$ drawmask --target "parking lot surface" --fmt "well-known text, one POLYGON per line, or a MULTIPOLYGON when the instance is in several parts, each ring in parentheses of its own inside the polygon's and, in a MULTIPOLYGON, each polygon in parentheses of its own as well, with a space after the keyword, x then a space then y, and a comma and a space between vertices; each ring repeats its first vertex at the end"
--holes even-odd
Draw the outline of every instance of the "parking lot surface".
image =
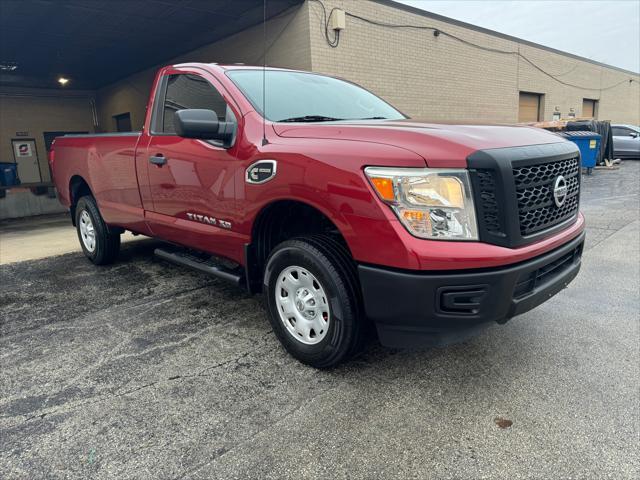
POLYGON ((588 222, 588 238, 581 274, 566 290, 538 308, 460 345, 414 352, 388 350, 374 344, 360 357, 332 371, 318 371, 294 361, 282 350, 270 328, 259 297, 251 297, 225 283, 155 260, 152 240, 126 244, 117 265, 98 268, 76 253, 1 266, 0 329, 0 478, 296 478, 507 478, 639 478, 640 278, 640 162, 626 162, 619 171, 599 170, 583 181, 582 207, 588 222))
MULTIPOLYGON (((14 263, 20 261, 38 259, 74 252, 82 252, 75 228, 70 228, 71 223, 68 213, 64 214, 45 215, 23 219, 0 220, 0 264, 14 263)), ((143 237, 134 237, 131 233, 127 232, 120 237, 122 242, 136 241, 143 237)))

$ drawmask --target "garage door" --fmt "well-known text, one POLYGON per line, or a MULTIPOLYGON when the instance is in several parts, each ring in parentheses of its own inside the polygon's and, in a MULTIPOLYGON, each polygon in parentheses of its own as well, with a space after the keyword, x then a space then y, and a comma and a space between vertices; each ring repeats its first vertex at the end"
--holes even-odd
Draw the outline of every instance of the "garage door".
POLYGON ((596 105, 596 101, 591 99, 583 99, 582 116, 582 117, 589 118, 595 118, 595 114, 596 110, 595 105, 596 105))
POLYGON ((538 94, 521 92, 519 99, 519 109, 518 122, 536 122, 540 120, 540 95, 538 94))

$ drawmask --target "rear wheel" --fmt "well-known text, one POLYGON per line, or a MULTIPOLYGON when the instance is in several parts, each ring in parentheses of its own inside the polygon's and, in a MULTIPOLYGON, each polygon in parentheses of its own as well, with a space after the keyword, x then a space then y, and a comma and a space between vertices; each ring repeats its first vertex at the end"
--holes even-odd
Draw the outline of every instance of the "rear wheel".
POLYGON ((276 247, 268 259, 264 280, 269 318, 275 333, 287 351, 299 361, 318 368, 330 368, 345 360, 361 349, 365 336, 358 282, 354 263, 345 247, 328 236, 318 235, 285 241, 276 247))
POLYGON ((97 265, 101 265, 112 263, 117 257, 120 247, 120 234, 111 233, 101 216, 95 200, 92 196, 84 196, 78 201, 75 212, 76 218, 75 217, 77 231, 80 244, 85 255, 90 261, 97 265))

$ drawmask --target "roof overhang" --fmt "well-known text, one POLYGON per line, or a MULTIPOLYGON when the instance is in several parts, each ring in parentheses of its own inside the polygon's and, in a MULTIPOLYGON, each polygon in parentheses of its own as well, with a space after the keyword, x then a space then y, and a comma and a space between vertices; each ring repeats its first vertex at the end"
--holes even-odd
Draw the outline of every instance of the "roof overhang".
MULTIPOLYGON (((263 0, 185 0, 178 2, 167 0, 138 0, 116 1, 94 0, 23 0, 19 2, 0 2, 0 85, 24 87, 57 88, 59 77, 70 78, 69 87, 76 89, 94 89, 104 86, 134 73, 165 62, 177 56, 242 31, 263 21, 263 0)), ((304 0, 267 0, 267 18, 271 18, 300 3, 304 0)))

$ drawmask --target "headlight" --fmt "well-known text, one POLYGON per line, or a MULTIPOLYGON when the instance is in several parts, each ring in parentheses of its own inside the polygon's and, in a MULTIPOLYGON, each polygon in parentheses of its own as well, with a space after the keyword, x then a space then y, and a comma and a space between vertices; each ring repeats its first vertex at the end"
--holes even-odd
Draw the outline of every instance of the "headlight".
POLYGON ((468 172, 463 169, 397 168, 375 167, 366 167, 365 172, 379 196, 385 203, 389 204, 409 232, 417 237, 442 240, 478 240, 477 225, 468 172))

